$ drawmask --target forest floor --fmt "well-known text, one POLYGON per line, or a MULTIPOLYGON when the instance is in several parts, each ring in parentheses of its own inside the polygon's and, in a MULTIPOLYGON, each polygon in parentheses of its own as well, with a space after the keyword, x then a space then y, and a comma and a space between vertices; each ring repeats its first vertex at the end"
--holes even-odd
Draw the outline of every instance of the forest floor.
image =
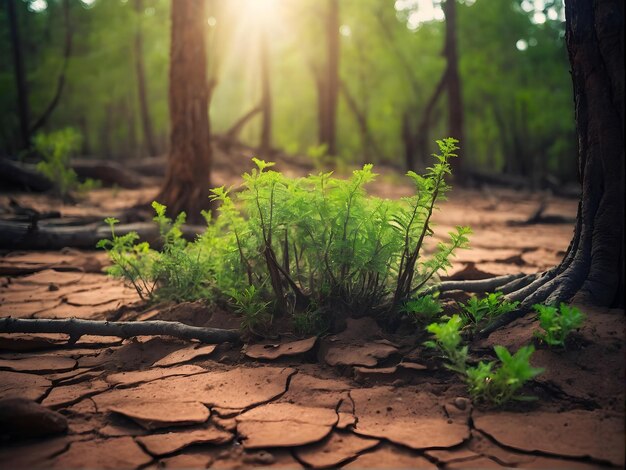
MULTIPOLYGON (((5 468, 177 468, 245 468, 250 466, 381 468, 489 468, 493 467, 572 468, 624 467, 624 311, 582 306, 588 319, 566 350, 537 349, 531 363, 546 370, 525 390, 539 399, 496 410, 473 405, 461 380, 425 357, 418 336, 385 333, 372 319, 349 320, 344 332, 320 338, 296 338, 284 333, 279 339, 256 344, 201 345, 165 337, 110 338, 85 336, 72 345, 63 334, 0 334, 0 398, 26 397, 60 413, 68 420, 68 432, 45 438, 0 439, 0 467, 5 468)), ((108 260, 103 252, 68 250, 53 252, 9 252, 0 261, 0 317, 141 320, 174 320, 197 326, 238 328, 238 318, 202 303, 145 306, 133 290, 101 273, 108 260)), ((541 271, 559 262, 572 236, 577 201, 551 197, 543 215, 545 223, 524 224, 540 203, 540 194, 502 190, 454 190, 437 215, 436 233, 444 234, 457 224, 472 226, 471 249, 459 253, 448 276, 457 279, 476 279, 509 273, 541 271)), ((60 210, 66 219, 111 215, 151 196, 154 187, 131 191, 96 190, 76 206, 56 206, 47 196, 11 195, 21 206, 60 210)), ((532 334, 538 323, 530 315, 471 345, 475 357, 489 358, 496 343, 514 350, 533 341, 532 334)), ((391 177, 374 186, 373 191, 393 198, 411 191, 391 177)), ((0 435, 14 427, 35 433, 42 422, 8 423, 0 400, 0 435)), ((0 205, 8 205, 8 195, 0 196, 0 205)))

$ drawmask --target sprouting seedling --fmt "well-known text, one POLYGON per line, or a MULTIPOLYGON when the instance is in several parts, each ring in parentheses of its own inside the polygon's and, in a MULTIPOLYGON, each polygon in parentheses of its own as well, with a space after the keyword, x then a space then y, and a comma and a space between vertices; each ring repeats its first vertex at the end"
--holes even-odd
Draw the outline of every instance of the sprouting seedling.
POLYGON ((564 347, 566 339, 571 332, 581 327, 586 317, 578 308, 562 303, 558 307, 537 304, 532 307, 538 312, 539 323, 544 332, 537 331, 534 333, 536 337, 550 346, 564 347))
POLYGON ((477 366, 466 368, 466 380, 470 394, 474 400, 496 406, 500 406, 511 400, 532 400, 536 398, 530 396, 518 395, 519 391, 527 382, 543 372, 542 368, 532 367, 529 361, 534 351, 534 347, 530 345, 520 348, 513 356, 504 346, 497 346, 493 347, 499 361, 479 362, 477 366))
POLYGON ((467 326, 474 331, 479 328, 482 323, 490 321, 497 317, 514 310, 519 306, 519 301, 512 302, 507 300, 501 292, 488 293, 485 297, 480 298, 473 296, 465 303, 461 304, 461 314, 467 326))
POLYGON ((427 331, 434 335, 434 339, 423 343, 427 346, 438 350, 447 362, 446 367, 451 370, 463 374, 465 373, 468 350, 467 345, 462 345, 461 329, 463 325, 463 321, 459 315, 454 315, 445 322, 439 323, 433 323, 427 326, 427 331))

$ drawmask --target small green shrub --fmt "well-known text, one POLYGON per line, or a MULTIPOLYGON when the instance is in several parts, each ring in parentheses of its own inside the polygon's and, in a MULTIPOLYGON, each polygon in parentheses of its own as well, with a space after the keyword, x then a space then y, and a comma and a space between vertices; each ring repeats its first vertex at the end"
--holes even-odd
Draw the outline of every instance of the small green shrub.
POLYGON ((46 134, 42 133, 37 134, 34 139, 34 145, 35 151, 43 158, 36 166, 38 171, 49 179, 54 185, 54 189, 57 195, 64 198, 68 196, 71 191, 85 191, 94 189, 100 186, 99 182, 92 179, 88 179, 82 183, 79 180, 77 175, 73 169, 69 167, 71 157, 80 149, 82 138, 78 132, 71 128, 60 130, 46 134))
POLYGON ((490 293, 480 299, 474 296, 470 298, 467 302, 461 305, 461 314, 465 323, 472 331, 476 331, 483 323, 492 321, 496 317, 515 310, 520 302, 511 302, 505 299, 501 292, 490 293))
POLYGON ((115 226, 119 221, 113 218, 104 219, 111 228, 112 238, 108 240, 101 240, 96 247, 106 249, 113 265, 106 269, 109 274, 127 279, 134 287, 142 299, 150 301, 154 298, 177 301, 210 298, 208 265, 202 255, 202 248, 198 245, 188 242, 183 238, 180 228, 185 221, 185 214, 181 213, 174 221, 166 216, 166 207, 155 202, 152 205, 156 214, 153 220, 158 224, 163 245, 162 251, 152 250, 147 242, 138 243, 139 237, 135 231, 118 236, 115 231, 115 226))
MULTIPOLYGON (((159 254, 142 243, 135 248, 136 238, 132 237, 106 242, 100 246, 121 251, 111 259, 120 266, 111 271, 129 278, 136 288, 150 294, 153 287, 164 297, 186 299, 208 291, 233 303, 233 291, 242 292, 253 285, 256 298, 265 303, 274 315, 298 315, 296 323, 306 329, 310 320, 304 312, 338 310, 368 314, 396 313, 406 302, 436 282, 438 273, 448 268, 456 250, 468 247, 469 227, 459 227, 451 233, 449 243, 438 243, 433 255, 426 257, 423 252, 425 241, 433 235, 431 216, 449 189, 445 179, 450 173, 449 159, 455 157, 456 139, 437 141, 441 152, 434 156, 436 161, 423 177, 411 171, 407 174, 415 188, 415 195, 398 200, 387 200, 367 195, 364 186, 377 178, 371 165, 365 165, 346 179, 335 178, 331 173, 321 173, 303 178, 289 178, 271 169, 274 163, 253 159, 256 168, 243 175, 242 189, 234 196, 224 187, 213 189, 211 198, 220 205, 216 219, 207 218, 207 231, 194 242, 188 244, 178 236, 172 241, 164 231, 164 248, 159 254), (174 267, 182 264, 189 267, 186 275, 174 267)), ((172 235, 179 232, 178 219, 171 227, 172 235)))
POLYGON ((427 326, 427 331, 434 335, 434 340, 426 341, 424 344, 439 351, 443 358, 447 360, 445 366, 449 369, 461 374, 465 373, 468 350, 468 346, 462 345, 463 341, 461 334, 461 330, 463 326, 463 321, 461 317, 455 314, 445 322, 439 323, 433 323, 427 326))
POLYGON ((468 367, 465 372, 470 394, 474 400, 492 405, 499 406, 513 399, 518 400, 533 400, 533 397, 516 395, 525 383, 544 371, 540 368, 535 368, 530 365, 529 360, 535 349, 532 345, 520 348, 513 356, 504 346, 495 346, 494 350, 499 360, 499 364, 494 361, 486 362, 481 361, 476 367, 468 367))
POLYGON ((400 309, 401 312, 406 313, 409 317, 416 325, 421 326, 429 324, 438 319, 443 311, 443 307, 438 299, 438 294, 428 294, 408 300, 400 309))
POLYGON ((550 346, 564 347, 567 336, 573 331, 581 327, 586 317, 580 310, 561 302, 560 307, 541 305, 534 305, 533 307, 538 313, 538 318, 543 332, 535 332, 536 337, 550 346))

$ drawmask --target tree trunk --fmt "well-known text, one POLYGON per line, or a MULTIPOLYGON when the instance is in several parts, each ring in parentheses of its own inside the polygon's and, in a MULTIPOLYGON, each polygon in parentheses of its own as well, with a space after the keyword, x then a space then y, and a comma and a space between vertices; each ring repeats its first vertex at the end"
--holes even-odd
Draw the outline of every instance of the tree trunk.
POLYGON ((356 100, 352 95, 345 82, 340 82, 340 87, 347 104, 357 123, 361 137, 362 144, 366 154, 371 152, 375 158, 377 162, 381 162, 384 157, 368 123, 367 117, 364 111, 360 109, 356 100))
POLYGON ((599 305, 623 306, 624 302, 624 60, 624 5, 622 0, 566 0, 566 39, 572 71, 579 154, 579 172, 582 185, 582 198, 577 216, 578 226, 568 254, 562 264, 564 268, 559 289, 565 298, 577 291, 599 305))
POLYGON ((46 123, 59 103, 66 83, 66 75, 70 57, 72 52, 73 42, 73 31, 70 19, 70 5, 69 0, 63 0, 63 11, 65 26, 65 40, 62 67, 58 77, 55 92, 50 102, 42 114, 30 128, 29 133, 32 135, 46 124, 46 123))
POLYGON ((185 210, 190 222, 197 223, 202 220, 201 209, 209 209, 210 170, 212 157, 208 116, 208 92, 207 87, 205 31, 206 27, 205 8, 206 0, 173 0, 171 14, 172 23, 171 28, 169 101, 170 113, 170 149, 165 183, 157 197, 158 201, 168 206, 169 211, 172 215, 185 210))
MULTIPOLYGON (((445 16, 446 28, 446 35, 444 53, 447 62, 446 77, 446 82, 448 102, 448 124, 449 136, 459 140, 461 148, 465 141, 463 126, 463 108, 460 76, 458 69, 458 59, 456 29, 456 0, 446 0, 443 6, 445 16)), ((462 167, 462 161, 460 157, 451 161, 453 172, 457 177, 461 177, 462 167)), ((457 153, 461 158, 462 154, 462 148, 457 153)))
POLYGON ((135 11, 137 15, 137 26, 134 41, 134 46, 135 64, 141 119, 145 142, 149 156, 155 156, 158 154, 149 110, 149 104, 147 96, 147 90, 143 54, 143 39, 141 23, 141 17, 143 14, 143 0, 135 0, 134 5, 135 11))
POLYGON ((260 142, 260 146, 259 150, 262 156, 266 157, 271 153, 272 145, 272 105, 271 88, 269 64, 269 55, 267 35, 265 27, 261 33, 260 50, 261 86, 261 106, 262 118, 260 142))
POLYGON ((553 304, 573 299, 601 306, 624 307, 624 57, 624 21, 623 0, 565 0, 566 40, 572 72, 578 147, 579 173, 582 186, 582 196, 579 205, 573 238, 562 263, 539 276, 534 275, 513 282, 523 284, 506 296, 510 299, 522 301, 519 311, 501 316, 481 333, 487 334, 522 315, 537 303, 553 304))
POLYGON ((325 135, 328 155, 336 155, 337 151, 336 138, 336 127, 339 86, 339 56, 340 52, 339 21, 339 9, 338 0, 329 0, 328 7, 327 34, 327 50, 328 58, 326 84, 326 117, 325 122, 326 130, 325 135))
POLYGON ((17 91, 18 110, 20 125, 20 141, 19 148, 24 149, 28 147, 30 142, 29 122, 30 118, 29 112, 28 91, 26 76, 24 68, 23 57, 20 38, 18 18, 16 8, 17 1, 9 0, 7 3, 8 10, 7 15, 9 23, 13 56, 15 80, 17 91))

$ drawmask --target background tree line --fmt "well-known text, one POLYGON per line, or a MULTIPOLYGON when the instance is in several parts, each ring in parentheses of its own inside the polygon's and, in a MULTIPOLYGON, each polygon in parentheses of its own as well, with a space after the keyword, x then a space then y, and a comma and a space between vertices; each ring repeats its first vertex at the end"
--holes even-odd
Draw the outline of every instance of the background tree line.
MULTIPOLYGON (((450 117, 449 60, 450 33, 456 46, 456 64, 463 120, 463 154, 465 167, 524 176, 538 181, 549 174, 562 180, 576 179, 573 109, 564 38, 564 19, 561 1, 521 0, 462 0, 443 2, 428 0, 207 0, 205 30, 211 133, 216 134, 234 133, 244 142, 268 152, 275 149, 318 156, 325 154, 349 163, 373 162, 420 169, 435 137, 450 134, 450 117), (454 23, 448 17, 454 6, 454 23)), ((25 142, 34 132, 74 126, 83 136, 83 154, 119 160, 166 153, 169 133, 168 88, 171 0, 7 0, 0 7, 0 154, 15 155, 25 142), (16 81, 17 68, 22 67, 22 93, 16 81), (15 62, 16 37, 22 64, 15 62)))

